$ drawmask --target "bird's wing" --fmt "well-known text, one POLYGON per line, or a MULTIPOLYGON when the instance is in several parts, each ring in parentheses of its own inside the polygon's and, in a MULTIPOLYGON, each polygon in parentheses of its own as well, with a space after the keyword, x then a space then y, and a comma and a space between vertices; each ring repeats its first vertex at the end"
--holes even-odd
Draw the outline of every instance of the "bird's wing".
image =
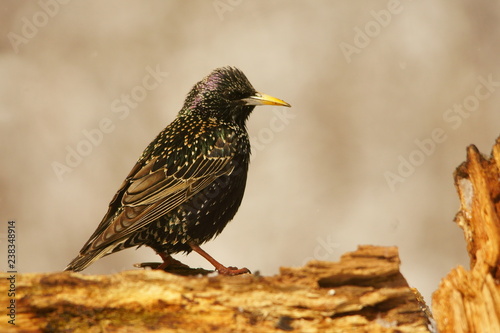
POLYGON ((235 168, 230 163, 232 156, 231 148, 226 147, 217 147, 206 155, 201 155, 190 163, 186 163, 169 175, 163 167, 155 170, 154 166, 158 158, 154 158, 144 164, 139 161, 134 167, 111 202, 108 212, 94 233, 84 246, 80 252, 82 254, 105 248, 118 241, 126 239, 132 233, 159 218, 185 202, 221 176, 231 174, 235 168))

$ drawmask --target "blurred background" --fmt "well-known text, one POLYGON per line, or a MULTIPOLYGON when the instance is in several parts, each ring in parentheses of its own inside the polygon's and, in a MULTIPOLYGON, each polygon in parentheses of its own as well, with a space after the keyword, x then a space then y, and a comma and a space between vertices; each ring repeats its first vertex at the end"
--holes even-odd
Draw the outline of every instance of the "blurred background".
MULTIPOLYGON (((411 286, 418 288, 428 300, 440 281, 454 265, 469 266, 462 231, 452 221, 460 206, 451 174, 465 159, 465 148, 472 143, 487 155, 500 133, 500 71, 498 59, 500 52, 500 3, 488 1, 318 1, 310 2, 288 1, 258 2, 227 0, 205 1, 84 1, 42 0, 35 2, 10 1, 0 4, 0 144, 2 155, 0 178, 0 235, 4 252, 8 219, 17 221, 18 272, 49 272, 62 270, 83 246, 107 210, 107 205, 148 143, 175 117, 191 87, 218 66, 233 65, 242 69, 257 90, 288 101, 293 108, 258 107, 247 124, 254 150, 245 197, 237 216, 219 237, 203 246, 205 250, 226 265, 243 266, 266 275, 277 274, 280 266, 300 266, 312 259, 337 261, 342 253, 355 250, 359 244, 399 246, 403 273, 411 286)), ((109 274, 133 268, 133 263, 160 260, 150 248, 131 249, 103 258, 83 272, 90 274, 109 274)), ((210 264, 196 254, 175 256, 190 265, 211 268, 210 264)), ((2 258, 0 268, 6 270, 6 258, 2 258)))

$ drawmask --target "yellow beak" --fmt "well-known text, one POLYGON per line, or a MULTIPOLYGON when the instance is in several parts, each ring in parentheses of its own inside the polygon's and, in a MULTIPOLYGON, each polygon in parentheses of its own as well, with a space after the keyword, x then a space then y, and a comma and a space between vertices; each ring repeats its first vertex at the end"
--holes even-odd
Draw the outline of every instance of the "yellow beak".
POLYGON ((280 106, 291 107, 291 105, 284 101, 266 94, 256 92, 253 96, 243 99, 242 100, 246 102, 247 105, 275 105, 280 106))

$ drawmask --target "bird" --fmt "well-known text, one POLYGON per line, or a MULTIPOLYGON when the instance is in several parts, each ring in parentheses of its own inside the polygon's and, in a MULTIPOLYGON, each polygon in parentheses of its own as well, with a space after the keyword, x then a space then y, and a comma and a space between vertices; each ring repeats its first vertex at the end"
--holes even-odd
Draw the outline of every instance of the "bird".
POLYGON ((100 258, 127 248, 145 246, 152 248, 164 261, 156 269, 164 269, 178 261, 173 258, 172 254, 195 251, 211 263, 220 275, 234 275, 250 273, 248 269, 222 265, 199 246, 216 237, 234 217, 242 201, 246 185, 251 149, 246 123, 255 106, 268 105, 291 107, 287 102, 256 91, 243 72, 235 67, 227 66, 213 70, 210 74, 194 85, 187 95, 183 106, 172 123, 162 130, 146 148, 110 202, 108 209, 101 222, 77 255, 66 267, 65 271, 81 271, 100 258))

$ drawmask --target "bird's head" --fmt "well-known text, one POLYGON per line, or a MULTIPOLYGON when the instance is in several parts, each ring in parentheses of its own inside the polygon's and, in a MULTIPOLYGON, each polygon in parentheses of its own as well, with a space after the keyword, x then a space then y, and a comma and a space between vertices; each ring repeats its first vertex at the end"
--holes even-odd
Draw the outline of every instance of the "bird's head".
POLYGON ((180 114, 187 114, 198 115, 204 117, 214 117, 218 119, 234 121, 241 126, 244 126, 246 120, 256 105, 277 105, 291 107, 288 103, 274 97, 257 92, 253 87, 241 70, 234 67, 222 67, 215 70, 195 85, 188 95, 180 114))

